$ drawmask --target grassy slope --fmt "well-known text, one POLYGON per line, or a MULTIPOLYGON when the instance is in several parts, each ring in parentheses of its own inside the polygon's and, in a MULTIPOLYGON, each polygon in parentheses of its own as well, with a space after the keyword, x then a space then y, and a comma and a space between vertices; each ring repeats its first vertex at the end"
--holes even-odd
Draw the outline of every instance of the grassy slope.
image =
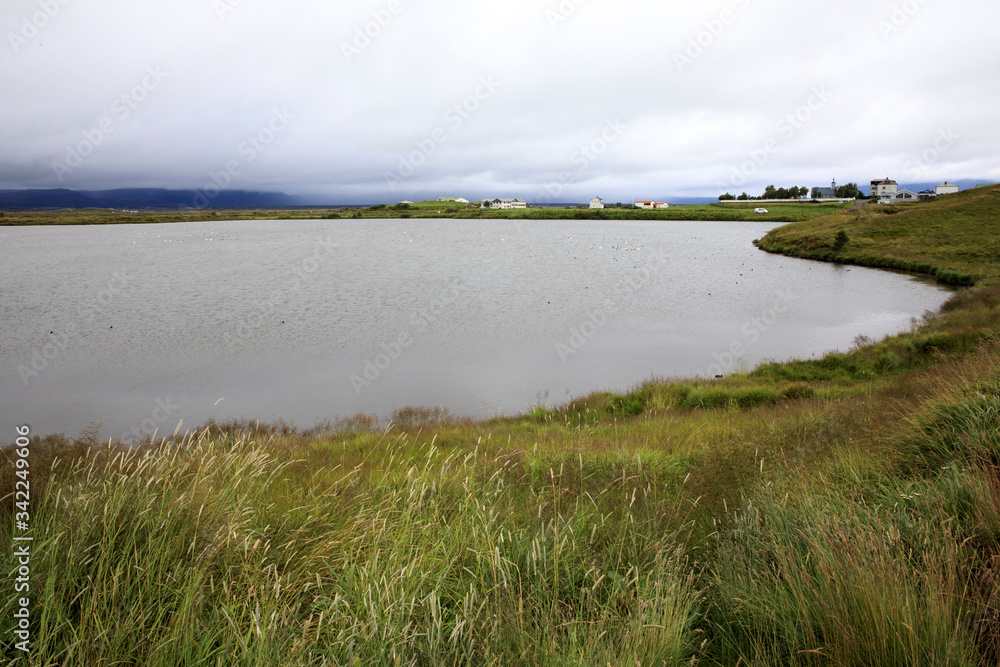
POLYGON ((895 206, 868 206, 845 210, 816 222, 787 225, 768 235, 760 244, 763 249, 805 257, 903 269, 928 273, 941 272, 964 276, 976 280, 1000 275, 1000 216, 997 215, 1000 187, 976 189, 941 197, 926 203, 895 206), (834 249, 835 237, 841 230, 848 234, 849 240, 840 252, 834 249))
MULTIPOLYGON (((854 221, 852 212, 775 230, 761 246, 828 253, 841 227, 851 236, 839 257, 916 263, 980 278, 979 284, 958 294, 938 317, 904 334, 819 360, 772 364, 719 381, 649 382, 624 395, 598 392, 563 406, 540 405, 528 415, 477 422, 451 419, 435 410, 403 409, 389 426, 362 415, 310 433, 252 424, 213 426, 176 441, 132 450, 99 447, 93 438, 36 440, 32 445, 34 638, 36 664, 410 664, 836 664, 996 664, 1000 655, 1000 300, 995 255, 977 259, 996 240, 997 198, 990 192, 854 221)), ((13 489, 13 467, 4 466, 0 495, 13 489)), ((12 602, 3 599, 0 622, 10 624, 12 602)))

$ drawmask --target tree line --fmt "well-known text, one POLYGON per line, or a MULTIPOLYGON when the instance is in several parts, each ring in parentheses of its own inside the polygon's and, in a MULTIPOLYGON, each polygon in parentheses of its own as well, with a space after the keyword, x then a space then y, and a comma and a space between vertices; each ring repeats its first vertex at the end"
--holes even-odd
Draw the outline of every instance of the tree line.
MULTIPOLYGON (((778 188, 773 185, 768 185, 761 196, 752 196, 744 192, 737 196, 728 192, 719 196, 719 201, 744 201, 774 199, 802 199, 808 197, 815 199, 821 198, 820 187, 814 187, 810 190, 805 187, 793 186, 789 188, 778 188)), ((856 183, 837 186, 835 193, 836 198, 860 198, 864 196, 860 191, 856 183)))

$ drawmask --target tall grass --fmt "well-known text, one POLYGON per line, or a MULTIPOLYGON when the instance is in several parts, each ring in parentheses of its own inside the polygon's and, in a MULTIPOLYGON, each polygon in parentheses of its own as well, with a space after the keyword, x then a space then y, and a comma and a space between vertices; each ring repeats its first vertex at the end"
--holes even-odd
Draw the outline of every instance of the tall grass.
POLYGON ((693 655, 702 603, 695 572, 679 544, 685 506, 675 487, 636 460, 616 467, 578 457, 545 465, 510 454, 445 451, 432 444, 414 445, 407 436, 379 435, 377 468, 363 458, 348 470, 333 463, 344 452, 324 451, 332 466, 307 469, 284 457, 279 443, 250 436, 207 433, 145 449, 92 450, 76 460, 54 462, 43 503, 36 508, 35 581, 45 600, 35 616, 36 657, 67 664, 354 664, 474 664, 520 660, 542 664, 577 664, 591 660, 674 664, 693 655))

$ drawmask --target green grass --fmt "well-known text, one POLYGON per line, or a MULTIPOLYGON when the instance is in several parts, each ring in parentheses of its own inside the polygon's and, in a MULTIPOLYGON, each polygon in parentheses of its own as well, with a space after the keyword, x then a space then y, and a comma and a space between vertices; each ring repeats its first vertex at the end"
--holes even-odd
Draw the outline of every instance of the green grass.
POLYGON ((785 222, 807 220, 841 209, 843 205, 821 204, 781 204, 769 206, 767 215, 753 213, 753 207, 721 203, 697 206, 682 206, 659 210, 619 209, 592 210, 577 208, 540 208, 493 210, 451 202, 416 202, 408 205, 387 205, 334 209, 294 209, 290 210, 260 209, 181 211, 167 210, 126 213, 109 209, 62 209, 51 211, 26 211, 6 212, 0 219, 0 226, 117 224, 137 224, 215 220, 371 219, 428 218, 543 220, 570 219, 597 220, 738 221, 785 222))
POLYGON ((965 285, 1000 274, 1000 219, 997 214, 1000 187, 994 186, 939 197, 927 203, 892 206, 871 205, 845 210, 817 221, 785 226, 772 232, 759 242, 761 249, 807 258, 895 269, 931 275, 946 283, 965 285), (842 230, 850 240, 841 248, 835 251, 836 236, 842 230))
MULTIPOLYGON (((306 431, 254 422, 209 425, 185 436, 130 448, 98 443, 94 435, 36 438, 31 444, 33 664, 272 665, 690 664, 717 665, 993 665, 1000 660, 1000 283, 990 250, 996 242, 996 195, 982 190, 900 210, 857 222, 851 210, 776 229, 760 245, 797 254, 831 251, 842 229, 848 237, 837 257, 885 263, 910 262, 971 277, 976 282, 907 332, 814 359, 765 364, 721 379, 649 380, 625 392, 597 392, 554 406, 541 402, 522 415, 477 421, 454 418, 441 409, 413 407, 397 411, 388 424, 364 414, 306 431)), ((13 452, 5 449, 0 474, 4 538, 12 535, 13 452)), ((12 646, 13 595, 0 598, 0 639, 5 658, 24 663, 12 646)), ((9 549, 1 558, 12 583, 18 565, 9 549)))

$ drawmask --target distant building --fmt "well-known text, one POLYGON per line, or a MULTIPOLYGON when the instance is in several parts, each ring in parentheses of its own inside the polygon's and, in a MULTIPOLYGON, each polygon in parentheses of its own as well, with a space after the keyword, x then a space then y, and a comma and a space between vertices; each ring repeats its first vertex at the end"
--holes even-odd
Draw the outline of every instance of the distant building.
POLYGON ((891 198, 898 190, 898 184, 894 181, 887 178, 884 179, 871 181, 870 188, 870 197, 874 199, 880 199, 891 198))
POLYGON ((399 205, 404 205, 402 204, 408 205, 413 204, 413 202, 406 200, 402 200, 404 201, 398 202, 399 205))
POLYGON ((454 197, 440 197, 436 200, 439 202, 454 202, 458 201, 458 199, 454 197))
POLYGON ((604 209, 605 207, 603 200, 600 197, 596 196, 591 200, 589 207, 591 209, 604 209))
POLYGON ((816 188, 818 196, 817 198, 824 199, 833 199, 837 198, 836 190, 837 186, 835 179, 833 179, 831 183, 831 187, 820 187, 816 188))
POLYGON ((659 202, 651 200, 641 200, 633 202, 636 208, 649 209, 662 209, 669 208, 669 204, 663 202, 659 202))
POLYGON ((456 203, 464 204, 468 204, 470 203, 468 199, 462 198, 458 198, 453 201, 456 203))
POLYGON ((522 209, 526 208, 526 204, 523 200, 504 198, 499 198, 492 200, 486 200, 482 203, 483 208, 500 209, 522 209))
POLYGON ((895 190, 891 196, 881 198, 879 203, 894 203, 920 201, 921 197, 919 193, 915 193, 906 189, 895 190))
POLYGON ((959 192, 959 186, 956 184, 951 184, 946 181, 945 183, 936 186, 934 190, 935 195, 951 194, 959 192))

